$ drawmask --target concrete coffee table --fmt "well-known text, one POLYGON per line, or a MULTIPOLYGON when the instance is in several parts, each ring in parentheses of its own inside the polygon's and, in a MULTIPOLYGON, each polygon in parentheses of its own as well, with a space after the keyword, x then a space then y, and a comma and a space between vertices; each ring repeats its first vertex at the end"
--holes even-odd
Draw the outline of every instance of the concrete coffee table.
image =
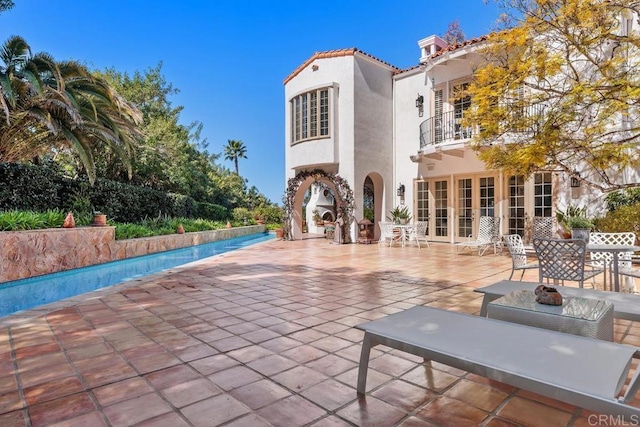
POLYGON ((614 336, 613 329, 613 304, 607 301, 577 297, 563 296, 563 306, 553 306, 540 304, 535 301, 535 295, 532 291, 520 290, 508 294, 489 303, 487 309, 487 317, 510 322, 547 329, 609 341, 613 341, 614 336))

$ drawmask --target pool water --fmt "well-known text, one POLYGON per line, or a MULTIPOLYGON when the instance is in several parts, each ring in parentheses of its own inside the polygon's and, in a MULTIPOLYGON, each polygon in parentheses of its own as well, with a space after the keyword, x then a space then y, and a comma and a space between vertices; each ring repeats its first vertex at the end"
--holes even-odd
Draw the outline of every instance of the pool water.
POLYGON ((274 239, 275 235, 271 233, 262 233, 222 240, 205 244, 106 263, 4 283, 0 283, 0 317, 24 310, 123 282, 129 280, 158 272, 194 261, 249 246, 258 243, 274 239))

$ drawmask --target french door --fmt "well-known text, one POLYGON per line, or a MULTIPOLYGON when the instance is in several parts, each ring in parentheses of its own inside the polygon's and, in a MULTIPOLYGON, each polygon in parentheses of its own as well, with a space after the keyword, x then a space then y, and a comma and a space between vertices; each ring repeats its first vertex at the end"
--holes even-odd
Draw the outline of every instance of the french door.
POLYGON ((416 198, 414 212, 416 212, 416 221, 428 221, 427 235, 429 240, 446 242, 450 242, 450 226, 449 217, 451 196, 450 191, 450 184, 448 179, 443 179, 438 178, 430 180, 417 181, 415 190, 416 198))
POLYGON ((496 175, 476 175, 474 176, 459 176, 455 178, 456 189, 455 212, 455 234, 456 240, 460 241, 465 239, 469 236, 476 237, 480 216, 489 216, 493 217, 497 215, 496 209, 498 193, 497 183, 498 179, 496 175))

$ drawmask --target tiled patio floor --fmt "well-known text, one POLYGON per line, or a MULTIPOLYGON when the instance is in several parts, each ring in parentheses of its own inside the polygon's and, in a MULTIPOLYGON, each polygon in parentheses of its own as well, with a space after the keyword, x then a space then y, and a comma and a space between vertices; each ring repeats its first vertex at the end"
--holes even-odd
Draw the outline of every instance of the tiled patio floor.
MULTIPOLYGON (((482 296, 472 290, 508 277, 511 259, 506 256, 456 255, 453 246, 435 243, 429 249, 380 247, 376 245, 334 245, 321 238, 291 242, 271 241, 80 297, 23 315, 5 318, 0 333, 0 426, 288 426, 476 426, 593 426, 584 410, 435 363, 428 369, 414 356, 384 348, 373 350, 366 397, 358 400, 355 387, 362 334, 351 326, 419 304, 478 314, 482 296)), ((640 346, 640 325, 616 320, 616 340, 640 346)), ((535 281, 536 272, 527 272, 525 277, 535 281)))

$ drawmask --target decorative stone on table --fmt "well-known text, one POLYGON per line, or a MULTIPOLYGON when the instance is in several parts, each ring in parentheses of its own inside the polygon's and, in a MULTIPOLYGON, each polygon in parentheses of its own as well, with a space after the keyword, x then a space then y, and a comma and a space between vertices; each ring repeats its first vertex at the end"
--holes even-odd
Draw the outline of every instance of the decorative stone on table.
POLYGON ((552 287, 548 287, 543 285, 539 285, 534 291, 536 298, 536 302, 541 304, 558 306, 562 305, 563 301, 562 295, 558 292, 556 288, 552 287))

